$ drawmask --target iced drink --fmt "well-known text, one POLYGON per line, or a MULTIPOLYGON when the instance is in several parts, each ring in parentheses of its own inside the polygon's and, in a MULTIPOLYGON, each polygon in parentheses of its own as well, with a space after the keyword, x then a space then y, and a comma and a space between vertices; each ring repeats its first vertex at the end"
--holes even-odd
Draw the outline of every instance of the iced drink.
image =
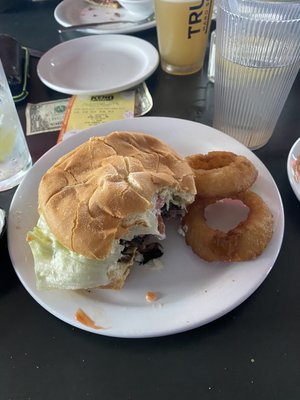
POLYGON ((0 63, 0 191, 6 190, 15 186, 20 182, 25 174, 31 166, 31 158, 20 122, 11 94, 5 75, 1 62, 0 63))

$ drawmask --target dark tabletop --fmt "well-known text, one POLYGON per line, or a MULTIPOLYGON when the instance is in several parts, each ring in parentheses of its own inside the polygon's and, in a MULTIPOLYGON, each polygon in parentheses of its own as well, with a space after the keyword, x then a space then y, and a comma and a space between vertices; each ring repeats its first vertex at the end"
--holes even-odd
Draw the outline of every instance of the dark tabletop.
MULTIPOLYGON (((255 152, 272 174, 280 191, 285 211, 285 232, 282 247, 276 263, 265 281, 246 301, 229 313, 215 321, 194 330, 166 337, 147 339, 121 339, 97 335, 72 327, 46 311, 29 295, 16 276, 9 257, 5 234, 0 241, 0 399, 12 400, 84 399, 123 400, 184 399, 245 399, 299 400, 300 396, 300 265, 299 261, 300 217, 300 204, 290 188, 286 171, 286 163, 289 149, 300 134, 300 115, 299 108, 300 76, 298 75, 271 140, 266 146, 255 152)), ((175 77, 166 74, 160 68, 146 81, 153 100, 153 108, 147 115, 177 117, 212 125, 213 85, 207 82, 205 71, 188 77, 175 77)), ((31 1, 22 0, 17 5, 0 14, 0 32, 11 34, 23 45, 45 51, 61 42, 53 12, 58 1, 31 1)), ((49 89, 40 82, 36 74, 37 59, 30 58, 29 96, 24 103, 18 105, 18 112, 25 128, 25 102, 38 102, 67 97, 49 89)), ((28 142, 34 162, 57 141, 57 131, 28 137, 28 142)), ((155 28, 135 34, 157 46, 155 28)), ((8 210, 14 190, 0 193, 0 206, 8 210)))

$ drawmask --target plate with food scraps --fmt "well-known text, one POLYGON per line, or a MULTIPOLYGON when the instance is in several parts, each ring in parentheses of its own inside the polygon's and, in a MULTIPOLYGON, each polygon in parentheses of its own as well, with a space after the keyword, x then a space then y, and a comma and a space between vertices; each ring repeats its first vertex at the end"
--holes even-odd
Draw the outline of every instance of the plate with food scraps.
POLYGON ((95 35, 74 39, 60 44, 54 47, 44 54, 39 61, 37 67, 37 72, 39 77, 44 84, 52 89, 66 94, 77 95, 97 95, 116 93, 133 87, 139 84, 148 78, 158 67, 159 59, 158 53, 154 46, 142 39, 136 37, 125 35, 95 35))
POLYGON ((290 150, 287 161, 287 172, 289 181, 292 188, 295 194, 299 201, 300 201, 300 137, 293 145, 290 150))
POLYGON ((139 22, 145 18, 131 13, 116 2, 105 5, 94 5, 85 0, 64 0, 56 6, 54 13, 54 17, 59 24, 65 27, 82 24, 91 23, 99 23, 114 21, 119 21, 119 23, 90 28, 83 28, 82 30, 89 34, 118 33, 132 33, 141 31, 155 27, 156 23, 155 16, 147 21, 142 23, 139 22), (122 21, 129 20, 134 22, 131 23, 122 23, 122 21), (115 9, 115 5, 121 6, 115 9))
POLYGON ((177 333, 200 327, 224 315, 239 305, 258 289, 270 272, 275 262, 281 247, 284 229, 284 215, 282 201, 277 187, 270 173, 256 155, 236 140, 212 128, 196 122, 172 118, 156 117, 142 117, 102 124, 88 129, 52 148, 36 162, 17 189, 10 207, 8 226, 8 246, 13 265, 20 280, 31 296, 52 315, 75 327, 97 334, 115 337, 132 338, 141 338, 163 336, 177 333), (166 223, 166 238, 163 242, 163 254, 160 259, 145 265, 135 264, 121 291, 105 289, 77 290, 57 290, 39 291, 36 287, 33 258, 25 235, 35 226, 38 219, 37 205, 37 196, 38 186, 42 176, 56 160, 93 136, 103 136, 113 131, 137 131, 152 135, 162 140, 183 156, 217 150, 223 150, 246 156, 254 164, 258 171, 258 178, 250 189, 258 193, 269 207, 273 216, 273 235, 268 245, 261 255, 252 261, 236 262, 206 262, 194 254, 179 231, 177 226, 166 223))

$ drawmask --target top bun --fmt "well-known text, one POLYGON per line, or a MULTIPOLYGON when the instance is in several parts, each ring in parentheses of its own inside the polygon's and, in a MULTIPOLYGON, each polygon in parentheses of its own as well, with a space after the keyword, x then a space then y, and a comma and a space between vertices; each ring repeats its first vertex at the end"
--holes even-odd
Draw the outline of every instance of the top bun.
POLYGON ((108 257, 113 250, 114 243, 127 236, 130 230, 134 230, 138 225, 145 224, 142 214, 155 207, 155 194, 167 189, 174 195, 181 200, 183 207, 193 201, 196 192, 193 173, 188 163, 166 144, 150 135, 134 132, 113 132, 106 136, 100 137, 93 137, 58 160, 44 175, 39 186, 39 211, 58 241, 67 248, 88 258, 102 260, 108 257))

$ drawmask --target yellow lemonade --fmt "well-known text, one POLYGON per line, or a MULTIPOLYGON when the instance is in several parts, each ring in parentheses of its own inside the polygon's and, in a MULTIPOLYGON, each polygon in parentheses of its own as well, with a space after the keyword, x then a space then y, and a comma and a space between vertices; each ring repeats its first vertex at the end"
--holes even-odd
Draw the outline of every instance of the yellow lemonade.
MULTIPOLYGON (((31 165, 31 159, 23 132, 14 103, 10 93, 7 88, 1 85, 1 77, 0 80, 0 192, 11 188, 17 185, 30 167, 31 165)), ((1 74, 1 63, 0 65, 0 76, 1 74)))
POLYGON ((157 26, 158 38, 162 67, 168 72, 176 74, 184 74, 193 73, 201 69, 203 65, 209 30, 212 10, 212 1, 208 0, 193 1, 175 0, 155 0, 155 9, 157 26))
POLYGON ((32 162, 31 157, 19 118, 2 64, 0 59, 0 192, 7 190, 19 184, 31 166, 32 162))
POLYGON ((8 128, 2 127, 0 125, 0 162, 5 160, 11 153, 14 147, 15 142, 16 138, 16 129, 12 128, 8 128))
POLYGON ((216 71, 215 94, 213 126, 218 129, 230 135, 248 147, 254 150, 262 146, 267 143, 271 136, 290 90, 293 80, 288 86, 286 77, 290 76, 293 66, 289 65, 273 67, 274 66, 256 67, 241 64, 227 59, 218 52, 216 54, 216 71))

